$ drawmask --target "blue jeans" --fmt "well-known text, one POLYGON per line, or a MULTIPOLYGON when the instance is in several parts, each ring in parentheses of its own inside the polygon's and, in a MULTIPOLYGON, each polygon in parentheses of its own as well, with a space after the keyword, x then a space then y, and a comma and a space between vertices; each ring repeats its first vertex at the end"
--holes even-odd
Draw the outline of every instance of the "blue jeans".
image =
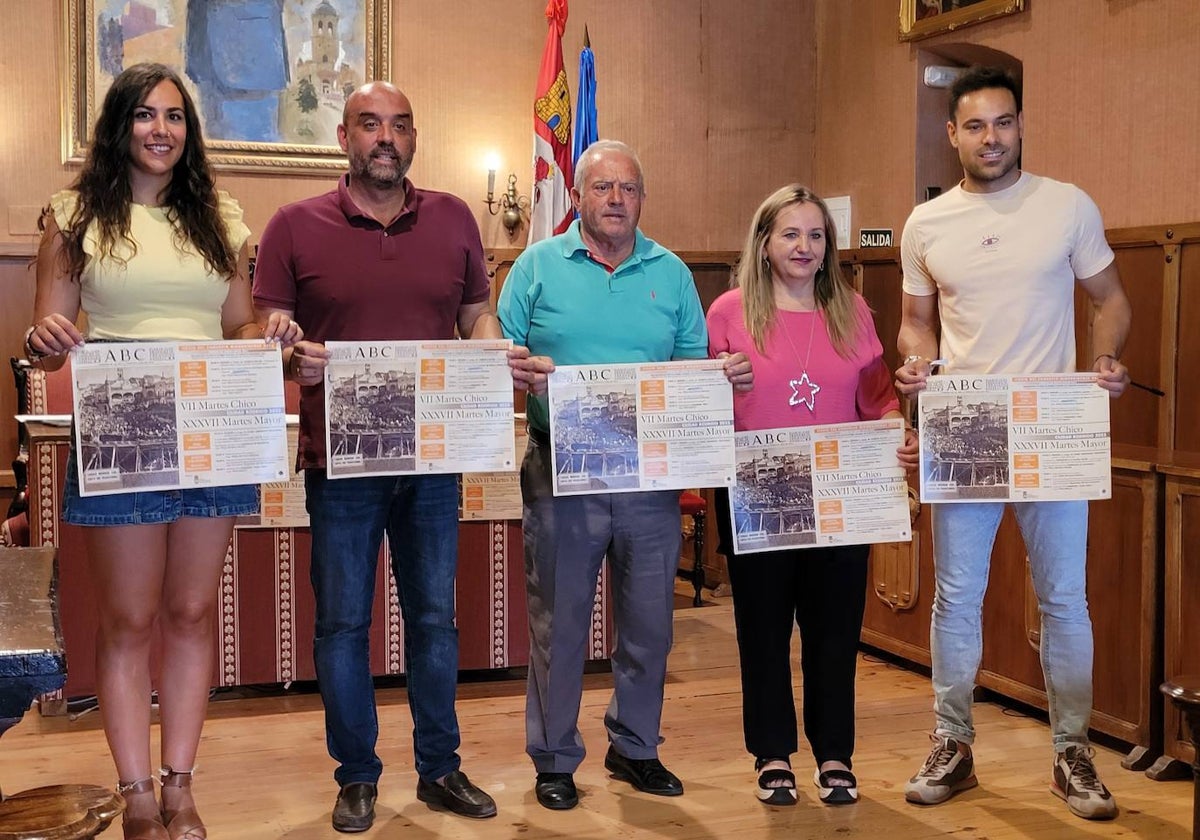
MULTIPOLYGON (((1041 617, 1041 661, 1048 699, 1050 724, 1055 748, 1061 750, 1072 744, 1086 743, 1092 703, 1093 637, 1086 596, 1087 501, 1012 503, 1026 547, 1041 617)), ((994 538, 1003 513, 1004 503, 934 504, 932 514, 936 583, 931 629, 932 674, 937 722, 935 732, 971 744, 975 735, 971 710, 972 694, 982 655, 981 613, 994 538)))
POLYGON ((239 485, 154 491, 136 491, 85 497, 80 494, 75 447, 73 442, 68 456, 62 506, 62 520, 70 524, 85 526, 105 526, 172 523, 183 517, 205 517, 214 518, 257 514, 259 510, 259 485, 239 485))
POLYGON ((458 488, 456 475, 370 477, 328 480, 323 469, 308 469, 305 478, 312 539, 311 578, 316 598, 315 668, 324 705, 328 751, 339 765, 334 774, 339 786, 356 782, 377 783, 383 765, 375 750, 378 731, 368 640, 380 542, 386 528, 404 627, 404 645, 408 699, 414 722, 415 768, 422 779, 432 782, 459 768, 459 730, 454 706, 458 665, 458 636, 454 620, 458 525, 458 488))

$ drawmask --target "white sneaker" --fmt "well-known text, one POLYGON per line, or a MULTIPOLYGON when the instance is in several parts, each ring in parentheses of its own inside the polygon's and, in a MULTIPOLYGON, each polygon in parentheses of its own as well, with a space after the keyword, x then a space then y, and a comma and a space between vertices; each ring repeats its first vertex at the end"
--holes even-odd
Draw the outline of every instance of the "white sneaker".
POLYGON ((1068 746, 1063 752, 1057 753, 1053 767, 1053 778, 1050 791, 1066 802, 1071 812, 1084 819, 1099 820, 1113 819, 1117 814, 1118 808, 1111 794, 1099 779, 1093 760, 1094 752, 1089 745, 1068 746))
POLYGON ((942 803, 952 797, 955 793, 975 787, 978 783, 973 771, 973 756, 960 753, 958 741, 946 736, 932 735, 934 746, 921 769, 908 781, 905 791, 906 800, 915 804, 929 805, 942 803))

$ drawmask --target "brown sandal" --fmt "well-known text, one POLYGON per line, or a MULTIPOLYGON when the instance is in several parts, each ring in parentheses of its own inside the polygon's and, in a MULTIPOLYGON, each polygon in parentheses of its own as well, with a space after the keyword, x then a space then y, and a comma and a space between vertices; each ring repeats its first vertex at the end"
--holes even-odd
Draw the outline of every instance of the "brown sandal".
POLYGON ((116 792, 127 800, 125 812, 122 821, 122 829, 125 840, 170 840, 170 836, 160 818, 130 817, 128 809, 128 799, 134 796, 140 797, 148 794, 153 800, 154 794, 153 778, 148 777, 132 782, 117 782, 116 792))
POLYGON ((164 789, 162 815, 169 840, 206 840, 207 836, 206 828, 194 805, 173 811, 167 809, 165 789, 169 787, 190 789, 194 770, 178 771, 164 765, 160 771, 161 784, 164 789))

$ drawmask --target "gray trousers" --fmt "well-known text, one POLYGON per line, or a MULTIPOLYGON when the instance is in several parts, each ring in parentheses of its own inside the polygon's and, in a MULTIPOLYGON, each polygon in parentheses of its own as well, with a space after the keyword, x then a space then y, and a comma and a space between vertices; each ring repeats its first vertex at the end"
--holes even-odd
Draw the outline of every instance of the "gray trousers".
POLYGON ((622 755, 635 759, 657 758, 667 657, 671 647, 674 580, 681 550, 678 491, 662 491, 553 497, 550 445, 531 438, 521 471, 526 582, 530 631, 530 653, 526 705, 527 749, 537 772, 575 772, 586 754, 578 726, 584 663, 592 629, 591 617, 601 562, 607 555, 616 632, 611 660, 615 691, 604 718, 610 744, 622 755))

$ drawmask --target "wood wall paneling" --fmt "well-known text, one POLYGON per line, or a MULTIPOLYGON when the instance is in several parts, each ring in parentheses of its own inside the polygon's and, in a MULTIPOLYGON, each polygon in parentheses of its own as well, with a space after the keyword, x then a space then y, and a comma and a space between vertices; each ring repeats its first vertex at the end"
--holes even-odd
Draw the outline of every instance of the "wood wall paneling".
MULTIPOLYGON (((1179 675, 1200 673, 1200 623, 1195 619, 1200 613, 1200 588, 1194 584, 1200 579, 1200 468, 1177 470, 1166 478, 1166 532, 1164 644, 1164 677, 1171 678, 1179 675)), ((1188 763, 1196 760, 1182 717, 1170 701, 1163 697, 1160 702, 1164 710, 1164 752, 1188 763)))
POLYGON ((731 251, 700 254, 680 254, 691 270, 705 312, 717 298, 731 288, 731 284, 739 257, 739 253, 731 251))
MULTIPOLYGON (((919 540, 919 556, 915 578, 917 588, 915 600, 908 609, 894 609, 872 590, 873 575, 869 577, 867 599, 861 638, 863 643, 927 667, 931 665, 929 626, 935 588, 935 577, 933 559, 933 545, 929 505, 923 505, 917 519, 913 524, 914 539, 919 540)), ((880 562, 882 551, 873 546, 871 558, 873 567, 880 562)))
MULTIPOLYGON (((1163 332, 1174 328, 1172 323, 1164 323, 1164 303, 1173 300, 1174 276, 1179 261, 1165 262, 1163 246, 1157 243, 1117 244, 1114 250, 1116 263, 1133 309, 1132 327, 1122 357, 1134 380, 1151 387, 1167 391, 1169 386, 1162 364, 1163 332)), ((1121 398, 1110 403, 1112 437, 1115 443, 1152 447, 1169 444, 1170 397, 1159 397, 1144 389, 1129 388, 1121 398)), ((1077 286, 1076 305, 1077 364, 1082 369, 1087 369, 1099 348, 1094 347, 1091 338, 1092 305, 1085 292, 1077 286)))
POLYGON ((1188 242, 1180 246, 1179 293, 1176 324, 1170 325, 1176 335, 1176 351, 1171 360, 1174 366, 1171 370, 1175 395, 1174 449, 1190 452, 1200 452, 1200 359, 1200 242, 1188 242))
POLYGON ((897 349, 897 340, 900 323, 900 309, 902 274, 900 269, 898 248, 858 249, 847 254, 854 265, 860 266, 860 274, 862 281, 861 293, 874 314, 875 326, 883 348, 884 358, 889 370, 895 370, 899 365, 900 361, 897 349))
POLYGON ((1089 533, 1088 595, 1093 622, 1094 648, 1094 727, 1136 744, 1150 745, 1153 731, 1161 724, 1157 686, 1161 679, 1162 658, 1158 634, 1159 611, 1157 588, 1162 578, 1162 547, 1158 521, 1162 477, 1151 471, 1117 469, 1113 470, 1113 499, 1090 504, 1089 533))

